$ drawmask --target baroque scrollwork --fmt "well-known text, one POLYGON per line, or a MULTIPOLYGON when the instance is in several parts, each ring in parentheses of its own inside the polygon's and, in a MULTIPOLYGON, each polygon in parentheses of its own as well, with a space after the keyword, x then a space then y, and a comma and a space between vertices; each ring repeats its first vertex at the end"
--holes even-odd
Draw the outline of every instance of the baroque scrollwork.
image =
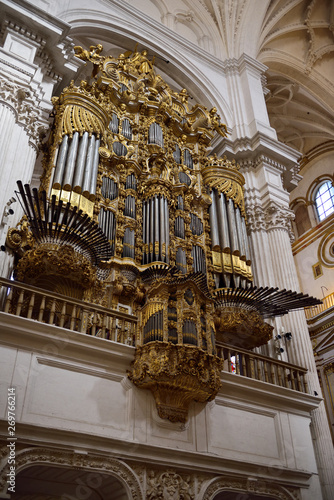
POLYGON ((203 493, 202 500, 213 500, 217 494, 224 491, 228 492, 229 491, 239 492, 246 495, 249 494, 265 495, 282 500, 300 500, 301 497, 299 488, 293 487, 284 487, 277 485, 277 486, 265 481, 260 481, 251 478, 247 479, 241 478, 237 478, 219 477, 211 481, 211 484, 207 485, 203 493))
POLYGON ((258 204, 253 204, 247 207, 247 213, 248 227, 250 232, 262 231, 283 230, 287 231, 292 242, 294 238, 292 227, 292 222, 294 219, 295 215, 293 211, 287 208, 282 208, 276 202, 272 202, 265 207, 258 204))
POLYGON ((46 133, 48 125, 43 114, 43 110, 38 108, 37 105, 39 101, 38 96, 30 89, 19 85, 7 77, 6 79, 0 76, 0 99, 6 106, 10 106, 15 112, 17 121, 22 125, 29 137, 29 139, 35 148, 39 148, 40 144, 46 133))
MULTIPOLYGON (((35 447, 37 448, 30 448, 20 449, 17 453, 15 459, 16 470, 17 474, 25 468, 34 465, 38 466, 52 464, 52 465, 67 468, 76 468, 88 471, 96 471, 102 473, 115 475, 120 481, 124 485, 128 488, 134 500, 145 500, 140 482, 137 476, 131 468, 124 462, 118 459, 93 455, 84 455, 70 451, 35 447)), ((0 491, 6 494, 7 486, 7 474, 9 466, 7 461, 3 460, 1 464, 0 477, 0 491)))
POLYGON ((172 422, 186 422, 189 406, 192 401, 205 402, 213 399, 221 386, 220 377, 220 372, 222 368, 222 360, 206 353, 191 346, 177 346, 167 342, 156 342, 137 347, 133 368, 129 376, 131 381, 138 387, 149 389, 154 395, 159 416, 168 419, 172 422))

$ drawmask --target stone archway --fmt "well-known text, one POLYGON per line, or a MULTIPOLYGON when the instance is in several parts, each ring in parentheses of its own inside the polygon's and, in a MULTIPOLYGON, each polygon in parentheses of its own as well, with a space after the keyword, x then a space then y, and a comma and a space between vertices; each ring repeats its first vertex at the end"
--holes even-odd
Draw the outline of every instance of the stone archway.
MULTIPOLYGON (((18 494, 24 481, 31 488, 35 486, 46 491, 48 487, 52 488, 53 477, 58 474, 60 482, 66 480, 69 486, 60 497, 66 500, 85 498, 113 500, 111 493, 113 488, 117 488, 121 496, 116 498, 123 500, 143 500, 144 498, 138 477, 127 464, 117 459, 59 450, 44 448, 29 448, 18 452, 15 458, 15 481, 18 494), (87 496, 90 491, 93 496, 87 496), (37 475, 37 466, 39 471, 37 475)), ((0 472, 0 493, 6 494, 8 485, 7 481, 9 469, 7 455, 2 461, 0 472)), ((51 488, 50 493, 54 493, 51 488)))
POLYGON ((220 477, 213 480, 203 488, 200 498, 202 500, 301 500, 300 489, 292 487, 285 487, 267 482, 262 480, 238 478, 224 478, 220 477))

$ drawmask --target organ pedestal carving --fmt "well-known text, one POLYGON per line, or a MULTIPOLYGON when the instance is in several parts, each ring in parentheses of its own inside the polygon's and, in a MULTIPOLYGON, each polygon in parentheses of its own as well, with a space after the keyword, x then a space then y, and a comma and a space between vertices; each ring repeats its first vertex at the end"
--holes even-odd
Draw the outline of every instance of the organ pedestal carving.
MULTIPOLYGON (((185 422, 191 401, 212 401, 220 387, 221 360, 216 356, 215 338, 249 349, 267 342, 272 329, 262 318, 287 312, 287 298, 281 294, 278 307, 276 289, 265 292, 253 286, 243 193, 244 179, 234 161, 206 155, 214 133, 227 134, 215 107, 210 110, 199 104, 189 107, 187 90, 173 91, 155 70, 145 51, 115 57, 102 55, 102 45, 89 51, 76 47, 77 56, 93 65, 92 82, 72 83, 53 101, 55 119, 45 150, 40 190, 18 183, 20 198, 25 209, 29 231, 17 230, 7 242, 18 254, 17 279, 90 302, 101 302, 121 311, 126 310, 138 316, 135 357, 130 379, 139 387, 152 390, 161 418, 185 422)), ((292 308, 301 305, 296 299, 292 308)))

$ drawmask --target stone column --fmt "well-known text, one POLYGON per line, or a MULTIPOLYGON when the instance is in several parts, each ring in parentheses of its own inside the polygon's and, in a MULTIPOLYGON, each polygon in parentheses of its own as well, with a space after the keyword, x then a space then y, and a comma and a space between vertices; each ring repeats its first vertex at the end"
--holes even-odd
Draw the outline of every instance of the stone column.
MULTIPOLYGON (((245 195, 249 234, 253 253, 253 270, 257 286, 273 286, 298 292, 300 288, 291 248, 292 233, 291 224, 294 214, 288 207, 288 200, 287 193, 279 189, 279 184, 275 189, 265 188, 264 178, 274 179, 268 174, 273 174, 273 164, 268 167, 265 162, 256 165, 255 178, 259 182, 249 179, 250 188, 246 188, 245 195), (261 193, 261 197, 256 194, 261 193)), ((302 366, 308 369, 308 378, 309 391, 312 395, 316 392, 320 395, 321 391, 304 310, 289 313, 276 322, 276 333, 279 333, 279 324, 283 326, 284 331, 292 333, 292 341, 283 341, 282 346, 285 350, 285 358, 288 362, 302 366)), ((319 473, 322 481, 324 499, 329 500, 334 497, 334 487, 332 474, 334 469, 334 461, 332 441, 324 404, 322 401, 319 408, 312 413, 312 424, 314 432, 314 444, 319 473)), ((246 176, 250 177, 251 173, 249 168, 246 176)))
POLYGON ((65 86, 81 64, 74 56, 72 41, 67 37, 68 25, 62 21, 50 18, 51 16, 33 8, 27 15, 24 21, 18 21, 23 18, 16 10, 20 11, 21 5, 14 2, 10 5, 0 5, 0 15, 3 21, 3 29, 0 48, 0 183, 1 187, 0 200, 0 269, 0 276, 9 277, 12 266, 12 253, 4 250, 7 231, 19 222, 23 214, 15 192, 17 188, 17 180, 21 180, 23 184, 28 183, 38 186, 42 170, 41 162, 36 164, 42 141, 46 135, 51 123, 49 116, 52 109, 51 98, 56 86, 61 80, 65 86), (53 60, 61 67, 62 74, 57 72, 53 60), (13 198, 17 199, 10 206, 6 204, 13 198), (7 213, 9 209, 15 213, 7 213), (47 40, 54 40, 48 44, 47 40))

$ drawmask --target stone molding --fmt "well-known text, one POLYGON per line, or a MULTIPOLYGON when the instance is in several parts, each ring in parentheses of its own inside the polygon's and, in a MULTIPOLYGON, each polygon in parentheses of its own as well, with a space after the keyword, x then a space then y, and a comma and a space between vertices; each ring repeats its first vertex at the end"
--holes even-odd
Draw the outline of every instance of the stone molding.
POLYGON ((292 228, 292 221, 294 220, 295 216, 294 212, 288 208, 280 207, 276 202, 271 202, 265 207, 260 206, 262 205, 256 203, 246 207, 246 211, 248 224, 248 230, 250 233, 260 231, 264 231, 283 230, 288 232, 291 243, 294 241, 294 236, 292 228))
POLYGON ((29 141, 34 148, 38 149, 40 142, 45 135, 48 129, 48 125, 43 118, 43 110, 38 107, 39 100, 37 95, 33 91, 6 78, 0 75, 0 104, 9 107, 14 111, 16 120, 17 123, 22 126, 29 137, 29 141))
MULTIPOLYGON (((90 471, 96 471, 102 473, 115 475, 124 485, 131 494, 131 500, 144 500, 144 498, 139 479, 129 466, 122 461, 114 458, 104 457, 64 450, 58 450, 46 448, 27 448, 17 452, 15 457, 16 475, 22 470, 32 465, 47 465, 68 467, 90 471)), ((9 466, 7 462, 8 447, 5 445, 0 451, 0 457, 3 459, 0 467, 0 493, 6 493, 7 487, 7 475, 9 466)))
POLYGON ((209 486, 207 486, 203 496, 198 497, 202 500, 213 500, 216 494, 223 491, 231 491, 247 494, 249 493, 263 495, 268 495, 274 499, 287 500, 301 500, 300 489, 295 487, 284 487, 267 482, 251 478, 246 479, 242 478, 224 478, 220 477, 213 480, 209 486))

